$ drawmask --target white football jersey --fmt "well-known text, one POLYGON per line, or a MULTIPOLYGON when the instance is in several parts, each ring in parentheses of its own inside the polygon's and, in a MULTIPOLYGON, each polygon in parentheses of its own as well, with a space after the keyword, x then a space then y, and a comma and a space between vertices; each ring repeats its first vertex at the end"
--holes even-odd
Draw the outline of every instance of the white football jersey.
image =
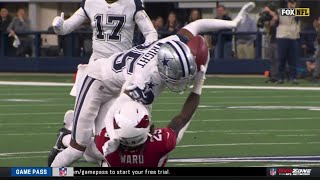
POLYGON ((145 104, 149 104, 153 102, 153 98, 157 97, 165 87, 165 85, 160 76, 158 71, 157 64, 158 52, 160 48, 161 44, 173 40, 179 41, 180 39, 177 35, 173 35, 166 38, 157 41, 151 44, 147 45, 143 44, 132 48, 122 53, 117 53, 106 59, 105 58, 96 60, 91 62, 87 68, 87 72, 89 76, 102 81, 106 87, 112 90, 113 92, 118 93, 121 91, 123 85, 129 86, 134 85, 141 89, 146 96, 151 99, 146 100, 145 104))
POLYGON ((119 0, 109 5, 105 0, 83 0, 81 5, 87 17, 91 20, 91 24, 93 31, 93 53, 96 57, 100 58, 105 57, 109 57, 113 54, 118 52, 122 52, 131 48, 132 44, 133 37, 135 24, 135 15, 137 11, 144 10, 143 0, 119 0))

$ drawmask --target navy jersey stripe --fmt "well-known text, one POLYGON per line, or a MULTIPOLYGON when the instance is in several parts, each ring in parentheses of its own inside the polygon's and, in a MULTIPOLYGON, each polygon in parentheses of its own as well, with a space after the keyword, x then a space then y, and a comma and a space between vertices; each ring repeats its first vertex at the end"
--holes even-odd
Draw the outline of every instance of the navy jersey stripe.
POLYGON ((85 6, 86 0, 82 0, 80 7, 84 10, 86 16, 90 19, 90 18, 87 13, 85 9, 85 6))

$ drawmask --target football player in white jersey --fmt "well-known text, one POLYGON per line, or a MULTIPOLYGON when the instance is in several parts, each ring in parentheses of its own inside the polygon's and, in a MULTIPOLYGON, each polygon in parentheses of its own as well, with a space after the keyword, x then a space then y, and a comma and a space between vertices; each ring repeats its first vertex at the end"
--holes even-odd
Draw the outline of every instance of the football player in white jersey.
MULTIPOLYGON (((221 29, 234 28, 246 17, 246 13, 256 6, 251 2, 243 6, 243 7, 234 20, 228 21, 213 19, 203 19, 195 21, 185 26, 175 35, 162 39, 151 44, 137 46, 125 52, 115 54, 107 59, 101 59, 91 62, 87 70, 88 74, 84 81, 78 98, 73 121, 72 136, 69 146, 55 157, 54 161, 51 164, 52 167, 62 167, 69 166, 82 156, 91 139, 92 128, 95 123, 97 133, 105 126, 110 138, 107 144, 113 144, 117 138, 112 126, 113 122, 112 116, 115 110, 123 103, 133 99, 140 102, 145 105, 149 105, 153 102, 155 97, 166 87, 173 91, 178 92, 184 91, 189 85, 197 71, 197 67, 194 56, 188 46, 186 45, 187 41, 202 33, 214 31, 221 29), (99 122, 98 113, 105 117, 105 122, 99 122), (119 95, 123 87, 125 87, 124 92, 119 95)), ((61 146, 61 143, 66 136, 62 140, 59 136, 56 146, 61 146)))
POLYGON ((151 21, 144 9, 143 0, 82 0, 81 7, 68 19, 64 21, 64 13, 54 19, 52 25, 56 33, 60 35, 65 35, 72 32, 88 19, 90 20, 93 31, 93 35, 92 39, 93 43, 93 53, 90 59, 91 62, 94 59, 107 58, 118 52, 122 52, 131 48, 133 39, 135 25, 137 24, 145 38, 147 43, 156 41, 158 37, 157 31, 155 30, 151 21))
MULTIPOLYGON (((81 7, 68 19, 64 21, 64 13, 54 19, 52 25, 56 33, 60 35, 65 35, 72 32, 87 20, 90 20, 93 31, 93 35, 92 39, 93 43, 93 52, 90 58, 89 62, 93 61, 93 59, 107 58, 115 53, 122 52, 131 48, 133 39, 135 25, 137 24, 145 39, 145 43, 150 43, 158 40, 158 35, 150 19, 144 9, 144 5, 143 0, 82 0, 81 7)), ((83 64, 79 65, 75 83, 69 95, 76 96, 78 93, 85 75, 85 70, 87 65, 83 64)), ((73 116, 74 114, 73 110, 68 110, 65 116, 73 116)))

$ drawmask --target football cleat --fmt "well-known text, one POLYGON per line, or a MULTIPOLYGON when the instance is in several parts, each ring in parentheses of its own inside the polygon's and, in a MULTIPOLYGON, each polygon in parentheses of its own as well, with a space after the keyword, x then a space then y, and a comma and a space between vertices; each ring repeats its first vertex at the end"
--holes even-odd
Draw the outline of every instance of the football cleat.
POLYGON ((67 148, 63 145, 62 140, 65 135, 71 134, 71 131, 65 128, 61 128, 59 131, 58 135, 57 135, 58 137, 55 145, 50 152, 48 158, 48 166, 50 167, 52 163, 57 155, 59 153, 65 149, 67 148))

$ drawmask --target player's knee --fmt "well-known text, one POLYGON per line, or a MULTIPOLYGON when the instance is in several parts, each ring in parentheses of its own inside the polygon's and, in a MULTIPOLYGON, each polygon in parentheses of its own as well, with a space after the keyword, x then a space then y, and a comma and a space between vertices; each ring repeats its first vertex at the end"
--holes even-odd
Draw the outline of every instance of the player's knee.
POLYGON ((71 139, 70 144, 71 147, 77 150, 84 152, 86 150, 86 146, 82 145, 81 145, 73 139, 71 139))
POLYGON ((69 153, 67 153, 69 158, 71 162, 74 162, 78 160, 83 156, 84 152, 84 151, 79 150, 72 147, 69 147, 65 150, 69 150, 69 153))
POLYGON ((90 163, 98 163, 97 159, 96 159, 89 154, 86 153, 85 152, 83 156, 86 161, 90 163))

